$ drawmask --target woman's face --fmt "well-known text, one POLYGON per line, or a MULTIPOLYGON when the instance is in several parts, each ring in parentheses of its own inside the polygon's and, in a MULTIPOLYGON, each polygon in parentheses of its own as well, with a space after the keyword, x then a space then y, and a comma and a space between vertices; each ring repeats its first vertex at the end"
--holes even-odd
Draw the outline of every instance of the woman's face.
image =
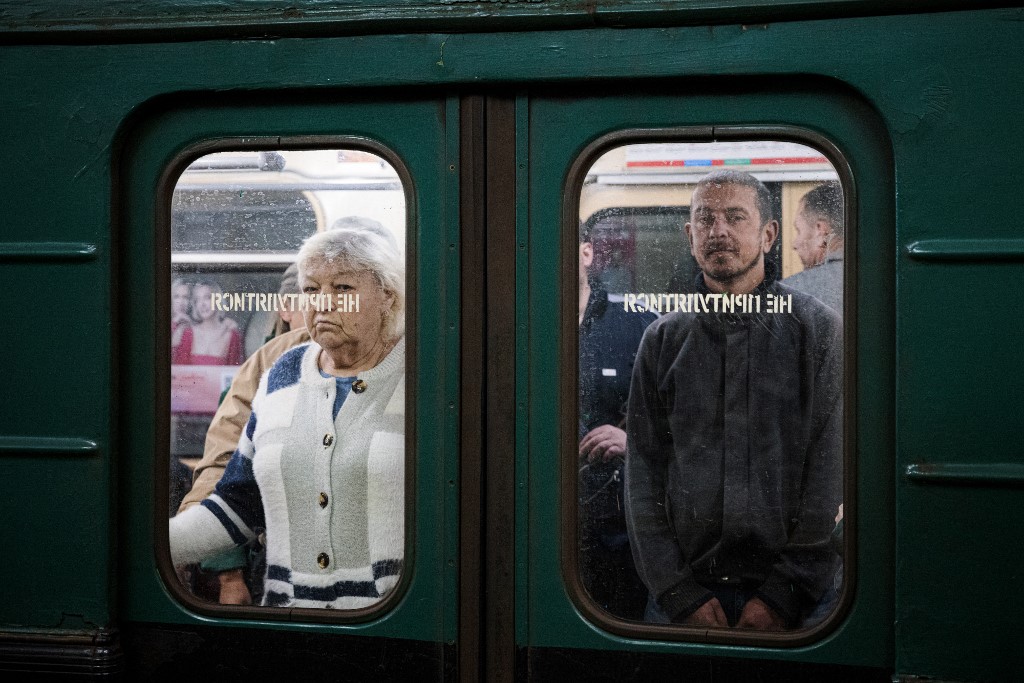
POLYGON ((210 319, 215 313, 211 304, 211 289, 207 286, 201 285, 195 287, 193 291, 193 298, 192 302, 194 315, 197 320, 202 321, 210 319))
POLYGON ((328 295, 333 310, 316 310, 311 307, 302 314, 312 339, 326 350, 330 351, 347 346, 353 349, 366 348, 383 339, 382 324, 385 311, 389 310, 394 300, 394 296, 384 291, 375 275, 368 271, 350 271, 342 264, 313 260, 300 275, 299 280, 303 295, 328 295))
POLYGON ((184 284, 179 284, 173 288, 172 295, 172 313, 176 315, 188 313, 191 296, 190 287, 184 284))

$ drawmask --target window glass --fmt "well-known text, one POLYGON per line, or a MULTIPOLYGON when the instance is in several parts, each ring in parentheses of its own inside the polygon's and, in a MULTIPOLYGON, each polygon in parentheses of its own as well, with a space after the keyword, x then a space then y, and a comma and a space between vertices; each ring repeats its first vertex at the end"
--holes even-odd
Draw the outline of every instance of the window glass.
POLYGON ((380 156, 353 148, 303 151, 225 152, 202 156, 181 173, 171 197, 170 414, 170 551, 180 579, 192 593, 213 603, 351 609, 370 607, 387 596, 399 579, 404 554, 405 200, 403 185, 394 168, 380 156))
POLYGON ((843 581, 843 350, 844 194, 835 169, 820 151, 787 141, 633 144, 610 149, 589 168, 580 195, 578 297, 579 309, 578 497, 577 558, 583 586, 593 602, 612 616, 639 622, 757 631, 787 631, 815 626, 835 608, 843 581))

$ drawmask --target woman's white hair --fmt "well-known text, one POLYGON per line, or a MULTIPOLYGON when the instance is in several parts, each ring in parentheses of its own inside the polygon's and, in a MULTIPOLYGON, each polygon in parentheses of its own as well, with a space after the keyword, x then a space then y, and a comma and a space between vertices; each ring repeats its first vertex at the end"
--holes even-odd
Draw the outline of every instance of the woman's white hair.
POLYGON ((370 271, 383 290, 393 296, 393 302, 386 316, 382 317, 382 332, 387 339, 396 339, 405 333, 405 265, 394 238, 376 230, 356 225, 349 225, 318 233, 306 240, 299 251, 296 260, 301 278, 312 262, 337 264, 340 269, 355 271, 370 271))

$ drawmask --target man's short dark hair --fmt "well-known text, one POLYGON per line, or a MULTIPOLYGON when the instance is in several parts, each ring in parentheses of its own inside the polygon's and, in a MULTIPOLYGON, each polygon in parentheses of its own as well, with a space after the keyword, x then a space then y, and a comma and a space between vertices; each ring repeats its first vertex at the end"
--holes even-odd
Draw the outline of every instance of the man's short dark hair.
POLYGON ((579 244, 592 243, 592 238, 593 226, 590 221, 585 221, 580 223, 579 230, 579 244))
POLYGON ((841 184, 836 181, 826 181, 806 193, 801 200, 804 212, 827 222, 830 226, 833 234, 838 237, 844 237, 844 199, 841 184))
POLYGON ((773 218, 771 195, 766 186, 759 180, 748 173, 729 170, 711 172, 702 178, 697 184, 695 190, 712 185, 723 185, 727 184, 744 186, 754 190, 756 204, 760 217, 760 225, 763 226, 773 218))

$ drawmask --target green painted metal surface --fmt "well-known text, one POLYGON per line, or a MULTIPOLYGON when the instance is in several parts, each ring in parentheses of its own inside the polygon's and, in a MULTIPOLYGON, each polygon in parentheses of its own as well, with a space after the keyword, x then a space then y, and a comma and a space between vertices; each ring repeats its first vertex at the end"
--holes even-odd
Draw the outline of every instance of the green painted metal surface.
MULTIPOLYGON (((341 36, 353 27, 319 27, 320 38, 189 41, 154 24, 144 43, 103 44, 100 32, 78 44, 40 31, 71 16, 49 3, 27 4, 41 23, 2 4, 7 34, 36 30, 27 44, 0 47, 0 121, 6 134, 0 188, 6 210, 0 240, 0 295, 10 318, 2 367, 0 471, 8 487, 0 502, 1 584, 12 587, 0 605, 1 628, 92 628, 132 619, 185 623, 193 620, 161 590, 152 555, 154 436, 152 215, 156 177, 176 151, 201 138, 242 135, 363 134, 393 146, 414 174, 421 306, 416 573, 402 606, 390 617, 366 626, 328 627, 431 640, 454 638, 454 496, 455 340, 457 266, 444 248, 457 238, 453 160, 457 159, 453 95, 485 88, 521 93, 520 133, 526 116, 529 206, 527 329, 519 339, 519 357, 528 360, 527 418, 518 469, 527 572, 518 576, 522 644, 641 649, 875 664, 903 673, 967 680, 1006 680, 1024 666, 1013 636, 1024 593, 1015 589, 1020 562, 1014 539, 1021 503, 1019 488, 921 486, 903 475, 921 464, 1000 466, 1017 464, 1020 304, 1013 295, 1022 276, 1020 258, 992 259, 1020 238, 1012 200, 1019 194, 1024 12, 1017 9, 794 21, 748 26, 745 12, 720 10, 715 26, 566 30, 484 33, 341 36), (557 304, 540 297, 558 291, 558 231, 564 171, 586 142, 619 126, 731 123, 803 125, 836 141, 851 163, 859 194, 856 407, 858 518, 857 595, 847 622, 818 645, 782 651, 623 641, 591 628, 574 612, 560 584, 554 523, 558 508, 557 463, 557 304), (964 262, 914 258, 909 244, 976 240, 964 262), (27 437, 97 445, 75 456, 27 448, 27 437)), ((707 15, 683 12, 663 21, 692 23, 707 15)), ((572 5, 558 19, 569 26, 572 5)), ((860 2, 859 15, 879 6, 860 2)))
MULTIPOLYGON (((941 11, 964 8, 963 0, 775 0, 341 0, 296 0, 283 5, 273 0, 94 0, 72 3, 61 0, 0 0, 0 35, 8 41, 42 43, 154 40, 187 40, 197 38, 259 38, 372 33, 516 30, 539 29, 755 23, 843 17, 941 11)), ((977 0, 971 5, 974 10, 1017 4, 1006 0, 977 0)))
POLYGON ((416 444, 415 468, 407 473, 416 481, 412 551, 406 561, 411 578, 402 601, 393 611, 369 623, 333 627, 354 633, 439 641, 452 638, 454 630, 454 570, 447 562, 455 557, 454 540, 448 530, 454 523, 454 488, 445 484, 445 475, 455 461, 449 416, 457 394, 454 371, 457 337, 446 323, 458 313, 447 308, 457 302, 451 292, 448 242, 441 238, 452 229, 448 198, 455 175, 448 164, 458 150, 449 150, 445 98, 382 102, 352 98, 342 103, 291 97, 288 104, 265 104, 258 96, 239 103, 220 96, 192 96, 184 102, 165 101, 137 116, 124 144, 125 157, 120 167, 127 206, 120 231, 124 250, 121 307, 125 312, 123 345, 133 350, 120 369, 126 401, 122 408, 126 429, 122 453, 137 453, 125 461, 120 478, 128 542, 121 555, 126 571, 121 588, 122 619, 187 623, 194 620, 168 599, 154 570, 152 516, 129 511, 153 509, 150 481, 163 459, 137 455, 161 452, 165 447, 154 437, 152 398, 165 391, 153 382, 153 358, 161 356, 153 341, 156 280, 159 276, 153 257, 165 250, 154 223, 157 183, 173 157, 197 142, 224 137, 253 140, 269 129, 280 135, 268 144, 288 148, 289 138, 324 137, 324 147, 345 147, 345 140, 372 140, 395 152, 414 180, 408 191, 416 220, 412 225, 410 251, 418 256, 409 269, 417 297, 430 297, 416 318, 416 347, 411 366, 422 368, 422 380, 409 387, 419 421, 408 442, 416 444))
MULTIPOLYGON (((786 649, 660 643, 650 649, 701 655, 715 651, 733 656, 784 658, 884 667, 892 658, 892 604, 885 596, 892 593, 892 484, 874 474, 892 471, 893 300, 892 207, 885 177, 892 174, 884 132, 875 114, 853 93, 818 80, 794 77, 766 83, 753 79, 671 87, 667 82, 635 85, 625 94, 605 97, 563 91, 535 98, 531 111, 531 170, 532 284, 557 282, 559 233, 551 226, 564 225, 559 203, 570 164, 588 144, 610 131, 715 126, 751 126, 770 121, 824 134, 843 152, 856 178, 875 177, 880 182, 858 186, 858 309, 875 312, 871 324, 856 326, 857 373, 849 377, 863 397, 865 385, 872 387, 865 417, 848 425, 856 434, 857 500, 871 500, 857 511, 857 602, 839 630, 817 645, 786 649)), ((546 336, 536 335, 531 348, 531 387, 536 409, 531 415, 531 519, 537 520, 531 536, 531 641, 546 646, 570 638, 591 648, 637 649, 637 643, 602 633, 583 624, 558 588, 558 536, 546 521, 558 513, 559 487, 558 420, 543 408, 560 400, 557 386, 545 380, 555 374, 558 352, 546 336)), ((533 329, 545 329, 557 323, 560 308, 549 287, 532 286, 533 329)), ((576 273, 567 273, 570 288, 574 287, 576 273)))

